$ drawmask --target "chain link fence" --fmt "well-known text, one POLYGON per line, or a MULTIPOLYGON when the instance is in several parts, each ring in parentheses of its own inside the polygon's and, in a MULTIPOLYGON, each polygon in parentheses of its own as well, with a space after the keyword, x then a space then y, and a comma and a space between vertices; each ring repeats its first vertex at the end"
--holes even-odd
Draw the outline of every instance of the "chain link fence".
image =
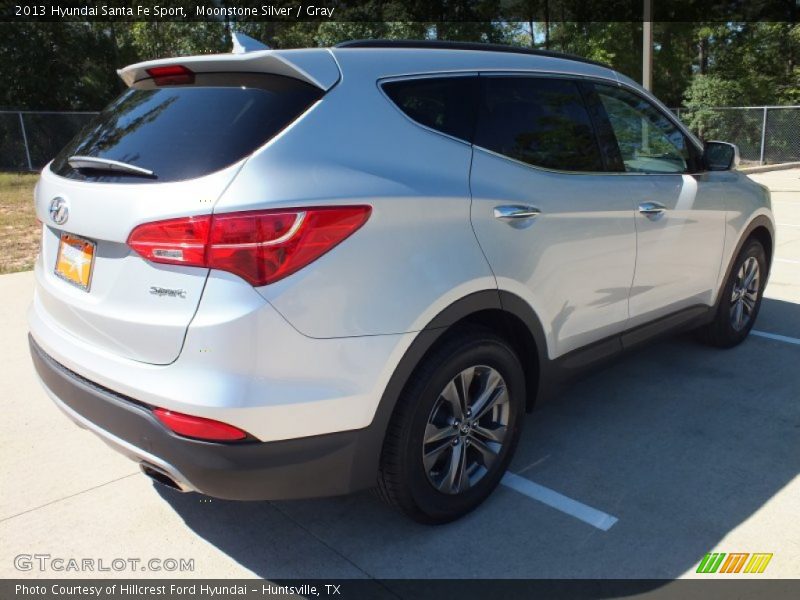
POLYGON ((730 142, 739 146, 742 163, 769 164, 800 161, 800 106, 758 106, 756 107, 707 107, 696 109, 678 108, 672 110, 687 126, 703 140, 717 140, 730 142))
POLYGON ((93 112, 4 111, 0 111, 0 171, 38 171, 54 157, 97 113, 93 112))
MULTIPOLYGON (((702 139, 728 141, 738 145, 743 163, 766 164, 800 161, 800 106, 760 106, 756 107, 710 107, 698 109, 677 108, 672 111, 702 139)), ((38 171, 58 153, 97 113, 88 112, 6 111, 0 111, 0 171, 38 171)))

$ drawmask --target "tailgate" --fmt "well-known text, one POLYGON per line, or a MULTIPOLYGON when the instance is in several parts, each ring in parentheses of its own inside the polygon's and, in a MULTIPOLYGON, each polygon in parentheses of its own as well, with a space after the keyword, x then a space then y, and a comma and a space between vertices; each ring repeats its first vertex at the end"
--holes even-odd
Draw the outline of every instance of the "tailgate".
POLYGON ((186 330, 197 308, 208 271, 203 268, 159 265, 144 260, 127 246, 126 241, 131 229, 139 223, 177 216, 207 213, 238 170, 238 165, 210 176, 189 182, 166 184, 101 184, 73 181, 56 176, 45 168, 35 196, 37 217, 44 223, 41 254, 37 268, 37 295, 41 306, 56 324, 81 340, 123 357, 156 364, 165 364, 174 361, 180 352, 186 330), (87 291, 55 274, 61 236, 65 233, 80 237, 96 244, 90 282, 87 291), (63 198, 70 212, 65 223, 56 226, 48 210, 55 198, 63 198))

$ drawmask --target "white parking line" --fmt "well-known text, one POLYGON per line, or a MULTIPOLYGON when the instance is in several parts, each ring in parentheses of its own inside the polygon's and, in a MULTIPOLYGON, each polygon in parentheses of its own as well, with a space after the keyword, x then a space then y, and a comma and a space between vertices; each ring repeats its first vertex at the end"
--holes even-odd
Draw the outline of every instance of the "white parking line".
POLYGON ((774 340, 795 345, 800 345, 800 339, 782 335, 765 332, 757 330, 751 330, 751 334, 756 336, 774 340))
POLYGON ((502 484, 520 493, 576 518, 603 531, 609 530, 619 519, 559 493, 551 489, 509 472, 506 472, 502 480, 502 484))
POLYGON ((785 227, 800 228, 800 224, 776 223, 780 227, 785 227))
POLYGON ((794 264, 800 264, 800 260, 786 259, 781 258, 777 258, 776 257, 775 262, 787 263, 794 264))

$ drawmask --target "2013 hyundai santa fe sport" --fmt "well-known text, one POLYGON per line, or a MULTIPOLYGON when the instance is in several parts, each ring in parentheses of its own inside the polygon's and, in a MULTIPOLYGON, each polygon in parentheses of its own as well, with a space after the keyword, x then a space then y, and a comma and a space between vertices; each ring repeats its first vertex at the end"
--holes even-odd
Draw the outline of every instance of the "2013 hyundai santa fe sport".
POLYGON ((566 376, 674 328, 698 328, 707 342, 726 348, 744 340, 756 319, 773 252, 774 230, 768 191, 735 170, 736 148, 716 141, 702 145, 652 96, 630 80, 602 65, 562 56, 492 46, 372 41, 319 49, 267 50, 154 61, 126 67, 119 74, 129 87, 44 169, 36 191, 36 209, 44 229, 35 296, 29 315, 31 353, 44 387, 66 414, 139 463, 150 477, 174 487, 229 499, 279 499, 341 494, 372 487, 414 519, 431 523, 453 520, 477 506, 499 484, 520 436, 524 413, 566 376))

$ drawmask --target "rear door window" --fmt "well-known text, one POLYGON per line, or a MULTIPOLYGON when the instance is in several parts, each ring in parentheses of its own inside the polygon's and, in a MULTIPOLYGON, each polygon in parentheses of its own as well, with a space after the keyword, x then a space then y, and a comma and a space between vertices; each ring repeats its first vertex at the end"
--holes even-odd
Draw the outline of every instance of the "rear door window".
POLYGON ((591 121, 577 83, 568 79, 516 76, 490 76, 481 76, 482 89, 478 123, 475 136, 475 145, 534 166, 563 171, 597 172, 605 169, 591 121))
POLYGON ((55 159, 51 169, 58 175, 79 180, 134 183, 167 182, 196 178, 219 170, 234 163, 255 151, 293 121, 324 94, 312 85, 287 77, 262 74, 217 74, 197 74, 192 85, 156 86, 152 80, 142 80, 127 90, 74 138, 55 159), (134 165, 155 172, 155 179, 88 169, 73 169, 68 162, 69 157, 76 155, 110 159, 134 165))
POLYGON ((471 141, 474 129, 477 85, 477 76, 451 76, 387 82, 383 84, 383 89, 391 100, 410 118, 420 124, 467 142, 471 141))

